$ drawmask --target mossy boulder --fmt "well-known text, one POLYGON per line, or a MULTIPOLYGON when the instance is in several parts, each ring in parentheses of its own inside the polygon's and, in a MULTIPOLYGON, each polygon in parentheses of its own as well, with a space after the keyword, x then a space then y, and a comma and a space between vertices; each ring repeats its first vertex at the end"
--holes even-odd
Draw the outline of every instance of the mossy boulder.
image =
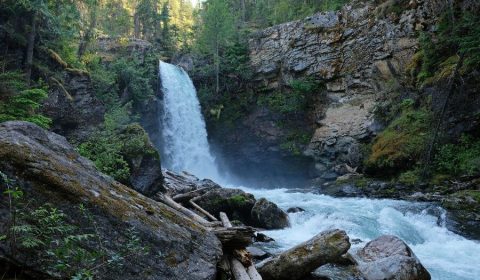
POLYGON ((218 217, 219 212, 225 212, 230 219, 231 220, 239 220, 245 224, 251 224, 251 211, 256 201, 253 195, 238 189, 218 188, 220 189, 214 189, 199 197, 197 203, 203 208, 214 215, 218 217))
POLYGON ((225 212, 229 218, 233 221, 237 220, 244 224, 267 229, 279 229, 289 226, 288 215, 275 204, 263 198, 256 200, 253 195, 238 189, 219 188, 215 188, 200 196, 197 202, 201 207, 218 217, 220 212, 225 212))
POLYGON ((423 109, 416 110, 410 107, 408 103, 403 105, 406 107, 400 116, 391 122, 388 127, 375 138, 371 147, 369 155, 365 162, 366 167, 368 172, 373 174, 392 175, 407 169, 413 166, 420 159, 423 154, 425 145, 429 134, 431 116, 429 112, 423 109))
POLYGON ((254 225, 261 228, 272 229, 281 229, 290 226, 288 215, 281 209, 275 204, 271 202, 264 198, 260 198, 262 199, 257 200, 251 211, 251 215, 252 221, 254 225))
MULTIPOLYGON (((47 203, 65 215, 66 224, 80 229, 86 234, 91 234, 96 238, 77 241, 80 248, 92 254, 99 250, 105 253, 105 260, 88 267, 93 270, 96 279, 201 279, 210 280, 216 277, 216 265, 222 252, 220 243, 213 233, 197 223, 165 205, 150 199, 130 188, 97 171, 92 162, 80 156, 64 137, 42 129, 34 124, 23 122, 5 122, 0 125, 0 170, 15 182, 11 183, 23 192, 23 199, 30 209, 36 209, 47 203), (148 250, 141 254, 127 255, 123 254, 129 242, 128 229, 134 227, 136 232, 135 243, 148 250), (123 257, 122 266, 110 266, 106 260, 123 257), (90 214, 87 220, 82 213, 82 208, 87 209, 90 214)), ((0 268, 6 263, 15 265, 23 269, 40 272, 49 277, 43 279, 67 279, 73 276, 69 270, 56 270, 55 265, 57 260, 52 258, 48 250, 27 249, 11 245, 10 227, 12 220, 12 211, 9 207, 9 195, 4 195, 8 185, 2 181, 0 187, 0 237, 7 239, 0 242, 0 268)))
POLYGON ((127 163, 130 171, 129 184, 136 190, 148 196, 151 196, 163 189, 163 177, 161 167, 160 157, 158 152, 150 140, 148 135, 142 127, 138 124, 130 124, 123 129, 119 134, 119 139, 123 144, 120 152, 127 163))

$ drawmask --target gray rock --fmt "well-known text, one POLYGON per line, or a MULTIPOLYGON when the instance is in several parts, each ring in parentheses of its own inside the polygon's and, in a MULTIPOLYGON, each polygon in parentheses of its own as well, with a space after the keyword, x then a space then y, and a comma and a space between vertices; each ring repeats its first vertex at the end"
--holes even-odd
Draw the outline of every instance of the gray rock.
POLYGON ((337 229, 322 232, 311 239, 288 250, 279 255, 260 263, 258 269, 264 280, 294 280, 301 279, 308 275, 314 270, 324 264, 337 261, 341 256, 347 252, 350 247, 349 239, 345 232, 337 229))
POLYGON ((218 217, 220 212, 225 212, 231 221, 238 220, 247 225, 252 225, 251 210, 255 204, 256 201, 253 195, 238 189, 217 188, 209 191, 206 193, 200 196, 196 203, 210 213, 218 217))
POLYGON ((249 252, 253 259, 258 260, 263 260, 271 256, 270 254, 259 248, 251 246, 250 246, 245 249, 249 252))
POLYGON ((163 185, 163 177, 160 160, 160 155, 150 140, 144 129, 138 124, 130 124, 121 131, 118 136, 123 143, 127 143, 131 139, 141 139, 143 143, 134 143, 142 146, 130 147, 127 149, 125 146, 121 151, 121 153, 127 162, 130 169, 130 177, 126 183, 134 189, 143 194, 150 197, 154 195, 158 192, 164 190, 163 185))
POLYGON ((63 80, 55 80, 49 90, 48 97, 44 102, 41 108, 43 114, 53 119, 51 128, 54 132, 62 134, 70 140, 78 143, 86 140, 96 128, 103 124, 104 118, 105 108, 102 102, 96 97, 90 77, 86 72, 78 71, 69 71, 63 70, 63 80))
MULTIPOLYGON (((368 143, 383 127, 375 120, 374 109, 385 101, 382 97, 389 89, 389 83, 398 79, 407 79, 404 74, 408 64, 419 47, 415 27, 420 25, 426 27, 435 25, 437 18, 442 12, 437 0, 413 1, 417 5, 403 6, 404 10, 398 19, 388 17, 377 18, 374 10, 380 5, 373 1, 351 1, 338 11, 334 11, 318 13, 303 20, 289 22, 270 27, 254 34, 249 42, 250 60, 258 87, 277 90, 295 79, 311 78, 326 81, 326 90, 313 93, 312 110, 306 113, 301 122, 310 124, 315 130, 307 147, 302 147, 304 154, 313 157, 316 163, 323 163, 322 169, 330 171, 339 164, 347 164, 353 168, 360 166, 362 162, 361 143, 368 143)), ((245 118, 250 124, 249 128, 257 135, 262 135, 262 125, 269 116, 259 116, 252 112, 245 118)), ((457 111, 478 113, 478 102, 465 103, 462 98, 457 111)), ((343 174, 336 172, 329 172, 324 181, 343 174)), ((472 118, 464 124, 477 123, 472 118)), ((437 95, 440 102, 445 97, 437 95)), ((399 1, 383 1, 391 4, 399 1)), ((282 131, 285 136, 291 131, 282 131)), ((270 133, 263 138, 271 137, 270 133)))
POLYGON ((367 243, 365 247, 357 252, 353 257, 358 263, 358 269, 366 280, 428 280, 432 278, 429 273, 420 262, 411 249, 402 240, 395 236, 389 235, 384 235, 376 239, 367 243))
MULTIPOLYGON (((0 170, 10 178, 15 180, 15 185, 21 189, 30 209, 35 209, 48 203, 65 213, 68 224, 74 225, 86 233, 92 233, 92 226, 79 209, 80 204, 87 208, 96 224, 95 240, 103 240, 102 245, 108 254, 123 252, 127 240, 129 240, 127 229, 135 226, 140 244, 151 249, 145 253, 125 258, 124 265, 118 268, 113 268, 107 265, 98 267, 95 277, 99 279, 196 279, 214 280, 216 276, 216 265, 222 252, 220 243, 213 233, 174 210, 160 203, 154 201, 98 172, 92 162, 80 156, 65 138, 27 122, 5 122, 0 125, 0 170)), ((52 278, 70 278, 69 271, 56 271, 53 276, 51 258, 42 251, 19 249, 14 254, 8 240, 0 242, 0 260, 47 274, 52 278)), ((12 212, 8 208, 8 197, 3 195, 0 198, 0 232, 8 232, 12 212)), ((80 247, 88 251, 95 250, 100 247, 94 240, 80 241, 80 247)), ((0 192, 4 192, 6 187, 2 182, 0 192)))
POLYGON ((288 215, 275 204, 269 201, 264 198, 261 198, 256 202, 251 211, 252 222, 255 226, 267 229, 279 229, 284 228, 289 226, 288 215))
POLYGON ((287 208, 287 213, 294 213, 305 212, 305 209, 304 209, 300 207, 292 207, 288 209, 287 208))

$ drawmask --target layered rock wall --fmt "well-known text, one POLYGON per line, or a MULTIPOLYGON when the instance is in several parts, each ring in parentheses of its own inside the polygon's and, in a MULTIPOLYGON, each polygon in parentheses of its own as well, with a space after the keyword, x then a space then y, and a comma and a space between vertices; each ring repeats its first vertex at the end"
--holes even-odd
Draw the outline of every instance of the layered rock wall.
POLYGON ((360 143, 367 141, 383 127, 374 120, 373 112, 376 106, 385 96, 393 83, 401 83, 405 69, 420 45, 417 39, 419 31, 429 31, 443 6, 433 0, 414 0, 404 5, 402 14, 382 14, 382 7, 372 2, 353 1, 338 11, 318 13, 308 18, 275 26, 256 33, 249 42, 250 56, 258 87, 276 89, 295 79, 306 77, 312 77, 325 83, 327 99, 319 99, 314 106, 314 116, 316 127, 305 154, 314 157, 316 170, 325 179, 332 179, 344 172, 346 164, 354 168, 361 163, 360 143))

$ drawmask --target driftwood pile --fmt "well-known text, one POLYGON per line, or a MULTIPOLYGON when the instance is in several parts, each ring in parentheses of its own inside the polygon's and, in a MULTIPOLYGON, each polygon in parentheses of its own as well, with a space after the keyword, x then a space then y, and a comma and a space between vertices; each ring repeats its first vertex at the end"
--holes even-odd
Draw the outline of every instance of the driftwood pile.
POLYGON ((185 215, 195 221, 203 225, 207 228, 213 231, 222 244, 224 255, 220 263, 220 267, 225 271, 230 271, 235 280, 262 280, 262 278, 256 269, 251 256, 246 247, 251 244, 255 232, 254 228, 247 226, 233 226, 225 212, 219 212, 221 222, 213 215, 201 207, 196 202, 200 196, 212 188, 207 187, 176 195, 172 197, 165 195, 158 196, 157 199, 185 215))

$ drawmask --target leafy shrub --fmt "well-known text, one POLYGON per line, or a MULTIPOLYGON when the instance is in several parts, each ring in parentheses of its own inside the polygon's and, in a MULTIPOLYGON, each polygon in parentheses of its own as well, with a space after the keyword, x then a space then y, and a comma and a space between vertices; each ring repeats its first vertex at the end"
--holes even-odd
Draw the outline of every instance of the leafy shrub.
POLYGON ((412 166, 421 158, 427 140, 430 127, 431 117, 431 113, 423 109, 414 109, 409 101, 405 101, 402 105, 404 108, 400 116, 389 124, 386 129, 375 138, 372 145, 368 156, 365 163, 368 170, 377 172, 382 171, 393 174, 406 169, 412 166))
POLYGON ((464 175, 475 175, 480 173, 480 141, 470 136, 462 136, 458 144, 447 144, 440 147, 435 159, 435 163, 438 171, 444 173, 455 176, 464 175))
POLYGON ((303 80, 294 80, 289 84, 290 90, 284 90, 280 91, 270 94, 264 94, 259 96, 257 103, 260 105, 266 106, 275 112, 282 113, 296 113, 305 110, 308 105, 308 101, 316 92, 321 90, 322 88, 321 84, 316 81, 308 79, 303 80))
POLYGON ((411 186, 416 185, 421 182, 420 170, 416 169, 412 170, 410 170, 400 174, 397 181, 403 184, 411 186))
POLYGON ((129 116, 126 107, 119 107, 111 110, 105 117, 105 129, 98 131, 91 136, 89 140, 79 145, 78 150, 81 155, 88 158, 94 162, 96 167, 102 172, 111 176, 116 180, 126 184, 129 184, 130 173, 133 163, 133 159, 147 155, 151 156, 158 157, 158 152, 150 143, 148 136, 142 127, 136 123, 130 123, 133 119, 129 116))
POLYGON ((449 13, 444 14, 438 26, 438 32, 433 35, 425 33, 421 34, 420 38, 420 42, 423 55, 422 60, 421 70, 418 74, 418 80, 422 82, 429 82, 428 78, 432 78, 436 80, 447 77, 452 73, 458 61, 459 55, 464 54, 464 66, 460 72, 466 72, 472 69, 478 69, 480 65, 480 17, 472 13, 465 13, 458 15, 452 15, 452 11, 447 12, 449 13))
POLYGON ((121 266, 127 256, 146 254, 150 250, 142 245, 142 241, 135 228, 128 228, 125 233, 126 241, 125 248, 117 251, 108 250, 103 246, 106 242, 100 238, 97 226, 93 216, 82 203, 78 207, 79 217, 70 217, 63 211, 50 204, 46 203, 36 207, 31 207, 33 200, 27 200, 22 190, 14 185, 14 181, 0 171, 0 186, 6 189, 2 194, 8 196, 10 203, 11 220, 5 229, 9 232, 0 234, 1 242, 9 242, 12 250, 28 250, 30 254, 34 252, 41 260, 42 264, 47 265, 47 270, 52 272, 70 276, 73 279, 92 279, 101 267, 108 267, 121 266), (83 218, 91 227, 82 228, 73 222, 83 218))
POLYGON ((40 108, 42 101, 48 97, 47 91, 46 87, 34 88, 30 88, 27 86, 22 74, 18 72, 8 72, 0 74, 0 93, 7 95, 5 99, 0 101, 0 122, 15 120, 20 120, 34 123, 44 128, 48 128, 51 123, 51 119, 35 112, 40 108))

